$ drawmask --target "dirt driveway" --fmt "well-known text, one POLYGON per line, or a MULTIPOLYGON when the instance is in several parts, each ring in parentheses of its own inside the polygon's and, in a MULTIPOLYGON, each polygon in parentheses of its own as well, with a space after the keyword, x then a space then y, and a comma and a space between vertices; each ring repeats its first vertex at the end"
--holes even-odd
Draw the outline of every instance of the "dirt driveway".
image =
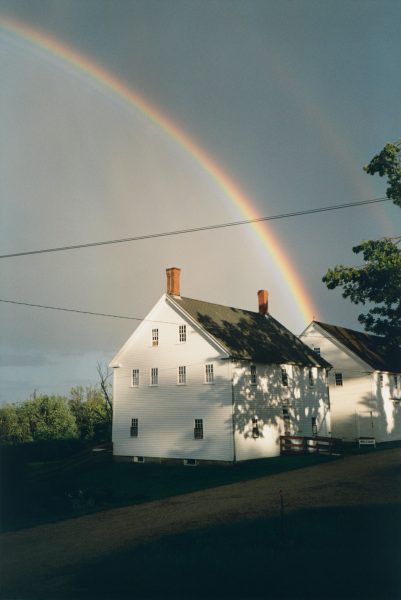
POLYGON ((309 508, 395 503, 401 502, 401 449, 397 448, 341 458, 333 462, 284 473, 174 497, 167 499, 86 516, 15 532, 6 533, 0 536, 2 572, 1 594, 3 598, 26 598, 56 595, 65 583, 66 572, 73 572, 74 566, 107 555, 111 552, 129 547, 169 534, 211 525, 265 516, 276 516, 279 512, 279 494, 282 489, 286 511, 309 508))

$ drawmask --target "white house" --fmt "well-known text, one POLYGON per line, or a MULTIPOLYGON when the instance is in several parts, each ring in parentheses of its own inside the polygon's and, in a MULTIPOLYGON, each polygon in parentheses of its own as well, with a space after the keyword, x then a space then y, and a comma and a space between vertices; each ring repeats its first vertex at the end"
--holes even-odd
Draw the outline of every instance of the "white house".
POLYGON ((401 440, 401 353, 383 351, 380 337, 316 321, 312 321, 299 338, 334 366, 329 375, 329 382, 331 413, 332 435, 347 441, 353 441, 363 438, 372 438, 377 442, 401 440))
POLYGON ((258 291, 259 311, 255 312, 187 298, 180 296, 180 268, 167 269, 167 290, 111 362, 114 372, 113 452, 115 457, 137 461, 165 459, 180 459, 192 464, 198 461, 234 461, 279 455, 279 434, 330 435, 330 421, 326 370, 330 365, 312 351, 267 312, 267 291, 258 291))

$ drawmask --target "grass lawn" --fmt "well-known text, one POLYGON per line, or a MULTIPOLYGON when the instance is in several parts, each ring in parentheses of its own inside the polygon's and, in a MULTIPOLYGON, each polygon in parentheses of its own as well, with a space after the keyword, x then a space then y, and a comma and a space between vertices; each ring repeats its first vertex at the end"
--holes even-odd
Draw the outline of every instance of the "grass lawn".
POLYGON ((85 451, 65 459, 46 462, 29 462, 23 465, 3 466, 1 493, 1 519, 3 531, 18 529, 38 524, 82 515, 115 507, 140 503, 234 482, 270 475, 332 460, 332 457, 315 455, 303 456, 287 456, 260 460, 229 466, 200 466, 195 468, 179 465, 147 463, 143 464, 117 463, 113 462, 110 456, 95 456, 85 451))
POLYGON ((74 573, 74 579, 66 593, 75 598, 234 598, 299 599, 308 598, 395 600, 401 596, 400 546, 401 532, 401 507, 397 505, 348 507, 303 510, 284 515, 284 521, 278 518, 260 519, 183 533, 109 555, 106 559, 89 563, 74 573))

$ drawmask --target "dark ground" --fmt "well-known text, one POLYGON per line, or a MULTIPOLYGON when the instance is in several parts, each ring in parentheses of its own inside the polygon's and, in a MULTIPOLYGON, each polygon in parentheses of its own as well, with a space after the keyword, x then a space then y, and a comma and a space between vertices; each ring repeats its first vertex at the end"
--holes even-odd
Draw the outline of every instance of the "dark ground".
POLYGON ((346 457, 327 463, 140 504, 3 534, 0 538, 2 554, 2 598, 68 599, 78 598, 287 598, 376 599, 399 600, 401 594, 401 449, 395 448, 346 457), (283 519, 280 512, 280 490, 284 499, 283 519))

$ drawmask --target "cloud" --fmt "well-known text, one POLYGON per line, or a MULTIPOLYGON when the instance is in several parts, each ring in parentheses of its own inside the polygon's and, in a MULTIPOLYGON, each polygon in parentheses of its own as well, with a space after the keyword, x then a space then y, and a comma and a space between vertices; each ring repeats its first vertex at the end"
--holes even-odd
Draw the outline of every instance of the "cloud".
POLYGON ((11 367, 35 367, 40 366, 51 365, 53 362, 49 357, 43 354, 33 353, 20 353, 16 354, 12 353, 3 353, 3 351, 0 355, 0 368, 11 367))

